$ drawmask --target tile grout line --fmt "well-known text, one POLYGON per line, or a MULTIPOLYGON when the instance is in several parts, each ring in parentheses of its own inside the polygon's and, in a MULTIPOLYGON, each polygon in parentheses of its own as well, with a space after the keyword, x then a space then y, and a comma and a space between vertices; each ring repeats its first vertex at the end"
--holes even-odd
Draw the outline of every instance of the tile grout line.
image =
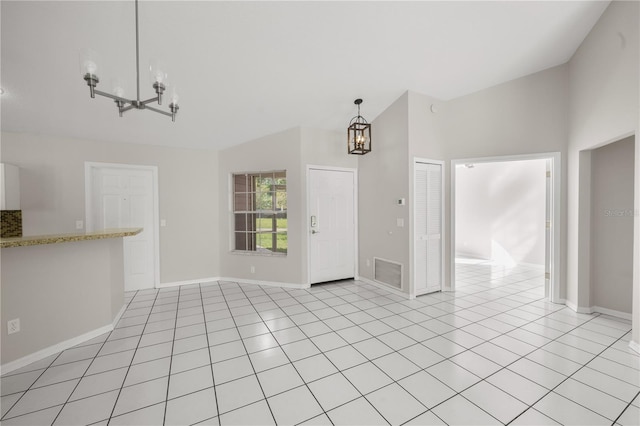
MULTIPOLYGON (((56 366, 53 365, 57 359, 61 356, 64 351, 59 352, 55 358, 51 362, 34 381, 28 389, 24 391, 23 395, 16 401, 3 417, 2 420, 7 420, 6 416, 11 410, 28 391, 32 389, 38 389, 78 379, 78 382, 67 398, 66 401, 61 404, 61 409, 53 419, 52 424, 56 421, 60 414, 79 385, 81 380, 83 379, 100 352, 109 340, 110 335, 114 332, 111 330, 104 340, 100 343, 100 347, 94 356, 90 358, 91 361, 81 376, 79 377, 69 379, 36 388, 32 388, 47 370, 52 367, 56 367, 83 361, 85 360, 78 360, 60 364, 56 366)), ((54 405, 49 407, 45 407, 31 412, 21 414, 21 416, 48 409, 55 407, 54 405)), ((82 347, 87 345, 78 345, 68 349, 73 349, 77 347, 82 347)), ((81 400, 91 397, 95 395, 90 395, 90 396, 78 399, 81 400)), ((127 302, 125 306, 130 305, 127 302)), ((96 394, 99 395, 107 392, 96 394)))
MULTIPOLYGON (((210 346, 210 342, 209 338, 207 325, 206 316, 202 294, 202 282, 199 285, 199 290, 201 306, 203 318, 204 333, 207 343, 207 351, 209 359, 209 363, 211 372, 212 383, 214 392, 214 397, 216 405, 216 411, 217 415, 218 425, 221 426, 218 397, 215 387, 215 375, 212 357, 211 354, 212 347, 210 346)), ((207 419, 203 420, 206 421, 207 419)))
MULTIPOLYGON (((557 313, 559 314, 567 307, 562 307, 553 311, 547 312, 543 315, 537 312, 530 310, 523 310, 528 314, 524 316, 537 316, 536 320, 527 317, 528 321, 516 326, 507 322, 503 323, 513 328, 507 331, 500 332, 486 325, 480 324, 484 320, 498 316, 502 314, 510 315, 511 312, 517 311, 523 307, 528 305, 535 306, 536 310, 544 310, 544 307, 539 307, 540 298, 532 300, 530 296, 517 298, 517 295, 521 294, 532 293, 536 287, 528 287, 522 284, 534 278, 524 279, 522 273, 519 281, 512 282, 503 284, 497 287, 487 286, 472 293, 461 295, 458 299, 454 296, 435 299, 430 299, 428 303, 421 301, 418 306, 408 301, 400 300, 396 300, 390 297, 385 297, 384 290, 379 291, 375 291, 367 286, 360 285, 356 282, 353 282, 344 287, 336 288, 332 287, 322 291, 323 297, 319 297, 310 289, 305 289, 301 290, 295 289, 285 289, 276 293, 266 291, 260 286, 262 295, 257 297, 266 297, 272 302, 260 302, 265 304, 270 303, 274 305, 268 309, 262 309, 259 311, 255 308, 260 304, 255 304, 253 299, 256 295, 251 293, 258 293, 249 291, 246 284, 236 283, 229 283, 238 288, 238 291, 228 293, 229 296, 241 292, 244 298, 236 298, 232 299, 226 296, 222 290, 223 286, 218 283, 220 294, 223 298, 228 312, 235 325, 234 330, 239 334, 241 327, 257 324, 261 324, 269 330, 268 334, 273 338, 289 362, 300 376, 300 374, 288 354, 283 350, 283 346, 275 336, 276 331, 282 331, 290 329, 295 329, 300 331, 307 339, 293 340, 284 344, 285 346, 303 340, 309 340, 320 353, 299 359, 300 360, 315 356, 319 354, 325 355, 327 352, 344 347, 349 346, 358 353, 363 355, 366 361, 349 367, 349 369, 354 368, 365 363, 370 362, 378 368, 374 361, 387 355, 398 354, 420 369, 416 372, 395 380, 390 377, 391 383, 380 388, 374 390, 364 395, 358 388, 354 387, 361 396, 357 398, 364 397, 369 394, 392 384, 397 383, 402 387, 398 382, 414 375, 431 367, 431 366, 423 368, 406 357, 401 351, 410 347, 421 345, 429 348, 425 342, 440 336, 454 344, 460 345, 449 336, 445 337, 444 335, 457 330, 474 335, 463 328, 473 325, 477 325, 499 333, 490 339, 480 338, 484 342, 467 347, 462 345, 463 351, 447 357, 433 365, 443 362, 465 352, 471 351, 476 355, 492 361, 484 355, 473 351, 475 347, 485 343, 491 343, 492 340, 504 335, 516 340, 526 343, 521 336, 511 336, 509 333, 519 329, 535 334, 548 341, 538 344, 533 345, 534 349, 522 355, 515 353, 519 358, 486 377, 479 380, 484 381, 489 377, 505 369, 512 364, 520 360, 541 349, 549 353, 554 356, 573 361, 565 356, 543 349, 555 341, 569 347, 592 355, 591 359, 586 362, 580 362, 580 368, 567 377, 541 398, 533 404, 529 406, 525 412, 543 398, 554 390, 568 379, 573 377, 576 373, 586 367, 590 362, 599 357, 605 352, 612 349, 620 350, 613 346, 623 339, 629 332, 624 333, 623 336, 617 338, 607 346, 593 340, 572 334, 571 333, 578 329, 583 329, 591 333, 595 333, 594 336, 601 335, 613 338, 613 336, 595 331, 587 327, 583 328, 582 327, 600 317, 600 315, 594 316, 584 321, 580 319, 571 323, 565 322, 561 319, 553 318, 553 320, 573 327, 568 330, 558 330, 542 324, 537 324, 541 327, 546 327, 559 333, 563 333, 553 338, 547 338, 548 334, 542 334, 530 331, 524 327, 534 323, 545 317, 549 317, 557 313), (397 332, 414 342, 408 346, 395 348, 395 346, 389 348, 392 352, 371 359, 362 352, 356 346, 358 343, 373 339, 386 347, 389 345, 378 337, 393 333, 397 332), (277 318, 285 318, 293 324, 291 327, 273 330, 266 325, 267 321, 260 313, 279 310, 283 316, 277 318), (560 342, 559 340, 567 335, 572 335, 589 342, 601 345, 605 348, 595 355, 576 346, 571 343, 560 342), (324 335, 332 333, 343 340, 345 344, 327 351, 322 351, 312 338, 324 335), (386 317, 378 318, 374 316, 370 321, 363 322, 353 318, 355 314, 363 313, 369 315, 368 311, 380 308, 384 309, 385 306, 389 307, 394 306, 398 306, 394 310, 390 310, 390 315, 386 317), (483 316, 481 319, 470 320, 463 315, 459 317, 463 319, 469 324, 456 327, 446 322, 440 320, 439 318, 450 315, 455 316, 464 311, 467 311, 475 316, 483 316), (338 332, 348 329, 356 327, 359 332, 367 333, 368 338, 357 340, 346 339, 338 332), (370 332, 362 326, 377 321, 379 321, 391 330, 384 332, 385 333, 375 334, 370 332), (433 320, 439 321, 451 329, 445 332, 435 332, 425 326, 420 325, 424 322, 433 320), (425 340, 414 337, 414 332, 409 332, 408 328, 417 326, 435 335, 425 340), (330 330, 324 333, 316 334, 312 331, 307 330, 304 326, 308 324, 313 324, 317 322, 323 324, 330 330), (235 318, 245 315, 255 315, 260 318, 260 322, 249 323, 238 325, 235 318), (325 322, 332 318, 341 318, 346 321, 351 325, 334 329, 325 322), (380 320, 385 318, 398 317, 398 316, 412 324, 406 325, 390 325, 380 320), (232 311, 234 310, 240 311, 245 304, 235 304, 234 301, 241 301, 246 300, 253 310, 253 314, 237 314, 232 311), (447 310, 441 310, 442 313, 436 316, 426 314, 420 310, 430 307, 437 309, 439 304, 441 307, 450 306, 447 310), (337 315, 334 317, 319 317, 313 312, 324 309, 332 309, 337 315), (295 317, 306 313, 310 313, 316 317, 317 321, 305 322, 301 322, 295 317), (502 306, 509 309, 499 310, 488 307, 494 304, 500 304, 500 299, 510 300, 509 304, 503 305, 502 306), (486 312, 477 312, 475 309, 484 305, 490 305, 485 308, 497 312, 492 315, 486 315, 486 312), (307 305, 318 302, 324 304, 327 308, 308 308, 307 305), (324 300, 340 300, 345 303, 332 306, 327 304, 324 300), (415 315, 409 315, 416 312, 427 317, 428 319, 415 320, 415 315), (456 300, 468 300, 463 304, 455 304, 456 300), (500 295, 501 291, 495 292, 492 290, 507 289, 509 291, 503 291, 504 295, 500 295), (487 298, 477 296, 484 293, 491 296, 487 298), (372 302, 370 301, 374 299, 380 299, 382 303, 372 302), (305 310, 302 312, 296 311, 295 307, 305 310), (297 295, 298 290, 304 292, 303 295, 297 295), (276 294, 285 296, 274 298, 276 294), (366 294, 366 296, 359 295, 359 293, 366 294), (312 300, 306 298, 313 297, 312 300), (512 305, 517 303, 517 307, 512 305), (360 292, 359 289, 365 289, 360 292), (371 304, 375 306, 367 306, 371 304), (338 307, 342 309, 334 309, 338 307), (295 322, 292 318, 296 318, 295 322)), ((178 327, 178 318, 186 318, 199 314, 188 314, 180 317, 180 298, 178 298, 178 302, 176 303, 175 324, 173 328, 172 353, 176 341, 200 335, 188 336, 176 339, 178 329, 198 324, 189 324, 178 327)), ((207 324, 211 321, 206 321, 205 305, 202 285, 199 284, 199 306, 202 310, 205 317, 203 321, 209 354, 210 364, 213 370, 213 361, 211 357, 211 349, 218 345, 209 346, 209 334, 207 324)), ((147 315, 144 329, 149 324, 153 323, 151 316, 153 313, 153 308, 147 315)), ((602 357, 604 359, 627 368, 632 368, 623 363, 613 359, 602 357)), ((87 371, 98 356, 99 355, 95 354, 80 380, 85 377, 87 371)), ((325 415, 327 415, 327 411, 322 406, 317 399, 315 395, 311 392, 313 396, 325 415)), ((144 332, 141 332, 135 352, 139 349, 144 332)), ((342 370, 336 369, 353 387, 353 384, 344 374, 342 370)), ((245 349, 245 353, 248 355, 247 348, 244 342, 244 338, 240 334, 240 339, 245 349)), ((257 373, 250 356, 249 358, 254 374, 257 379, 257 373)), ((332 407, 330 411, 349 403, 353 401, 353 399, 335 407, 332 407)), ((20 397, 24 396, 29 389, 33 386, 40 376, 38 376, 29 388, 20 397)), ((42 371, 41 375, 45 373, 52 365, 55 360, 42 371)), ((125 336, 111 341, 115 341, 137 336, 125 336)), ((601 374, 617 379, 615 376, 611 376, 604 372, 596 370, 601 374)), ((513 320, 517 318, 519 322, 526 319, 516 315, 513 320)), ((545 364, 541 364, 534 360, 528 360, 547 368, 545 364)), ((127 371, 127 376, 133 363, 133 357, 127 371)), ((121 329, 139 326, 135 324, 125 327, 121 327, 121 329)), ((500 349, 511 352, 509 349, 498 345, 500 349)), ((156 303, 159 296, 160 292, 156 291, 156 303)), ((107 336, 107 340, 103 341, 100 351, 109 338, 107 336)), ((266 371, 277 368, 282 366, 276 366, 263 371, 266 371)), ((460 392, 457 392, 452 398, 469 388, 466 388, 460 392)), ((135 318, 143 315, 135 315, 127 318, 135 318)), ((335 364, 329 358, 328 360, 335 368, 335 364)), ((322 377, 315 380, 321 380, 332 375, 322 377)), ((165 402, 168 402, 168 387, 165 402)), ((597 324, 603 327, 607 327, 607 324, 597 324)), ((143 309, 136 305, 133 309, 143 309)), ((385 370, 381 370, 384 374, 388 376, 388 374, 385 370)), ((262 390, 266 402, 267 399, 263 389, 262 390)), ((185 311, 193 307, 184 307, 185 311)), ((153 333, 159 333, 164 330, 158 330, 153 333)), ((78 362, 83 360, 76 360, 68 363, 78 362)), ((303 381, 309 390, 308 385, 303 378, 303 381)), ((459 367, 466 370, 463 366, 456 364, 459 367)), ((195 349, 184 353, 192 352, 199 349, 195 349)), ((410 392, 408 393, 415 399, 417 399, 410 392)), ((130 301, 130 303, 134 300, 135 294, 130 301)), ((163 343, 158 343, 150 346, 155 346, 163 343)), ((434 378, 442 383, 442 381, 436 377, 434 378)), ((592 386, 583 383, 585 386, 592 387, 592 386)), ((503 322, 500 318, 495 320, 503 322)), ((87 396, 88 398, 99 394, 87 396)), ((125 387, 122 385, 120 391, 125 387)), ((185 302, 192 302, 192 299, 185 302)), ((13 404, 18 403, 19 399, 13 404)), ((613 327, 608 327, 614 329, 618 329, 613 327)), ((522 376, 519 373, 513 373, 522 376)), ((66 402, 70 401, 68 397, 66 402)), ((165 404, 165 413, 167 408, 165 404)), ((260 381, 258 381, 262 389, 260 381)), ((63 409, 66 404, 64 402, 63 409)), ((377 407, 373 408, 377 411, 377 407)), ((59 364, 64 365, 69 363, 59 364)), ((60 415, 61 411, 57 414, 60 415)), ((271 414, 273 418, 273 412, 271 414)), ((425 413, 417 415, 419 416, 425 413)), ((288 390, 282 391, 287 392, 288 390)), ((121 351, 115 353, 123 352, 121 351)))
MULTIPOLYGON (((317 346, 316 342, 313 341, 312 338, 293 321, 287 313, 287 318, 295 324, 295 326, 290 328, 298 328, 314 346, 319 352, 318 354, 315 354, 308 357, 302 358, 296 361, 300 361, 304 359, 310 358, 317 355, 323 355, 335 369, 336 369, 337 373, 332 373, 327 376, 321 377, 309 382, 306 381, 301 375, 295 365, 290 359, 288 354, 282 348, 282 346, 276 338, 276 341, 285 355, 290 361, 293 367, 316 400, 318 404, 322 410, 324 415, 333 423, 331 419, 328 414, 328 411, 331 411, 356 400, 360 398, 364 398, 375 411, 386 421, 391 424, 381 412, 372 404, 369 401, 366 397, 351 381, 344 373, 344 371, 337 367, 334 362, 330 358, 326 356, 325 352, 317 346), (309 387, 309 384, 319 381, 323 379, 331 376, 336 374, 340 374, 361 396, 345 402, 327 411, 324 408, 317 399, 309 387)), ((326 326, 331 329, 331 331, 323 334, 335 333, 346 342, 346 345, 331 349, 327 352, 341 348, 349 346, 355 350, 362 355, 351 343, 340 336, 337 331, 333 329, 329 326, 326 326)), ((338 311, 338 315, 334 317, 330 317, 331 318, 343 317, 347 319, 346 316, 338 311)), ((313 295, 317 301, 320 301, 330 308, 332 307, 324 302, 313 295)), ((345 299, 339 296, 335 296, 345 301, 345 304, 351 304, 351 302, 346 301, 345 299)), ((351 369, 364 364, 364 363, 352 366, 346 369, 351 369)), ((307 421, 319 416, 318 415, 306 420, 307 421)), ((318 320, 323 322, 325 321, 318 318, 318 320)), ((289 344, 297 342, 297 341, 287 343, 289 344)), ((354 326, 358 326, 358 325, 354 323, 354 326)), ((310 310, 309 312, 313 314, 310 310)), ((320 336, 317 335, 313 337, 320 336)), ((383 372, 385 375, 387 374, 383 372)), ((383 342, 380 343, 384 344, 383 342)))
POLYGON ((165 400, 163 418, 163 424, 165 424, 166 420, 169 397, 170 386, 171 382, 171 371, 172 371, 175 346, 175 341, 176 331, 178 327, 178 316, 180 309, 180 301, 182 293, 182 286, 178 287, 177 303, 176 310, 174 320, 173 335, 171 341, 171 348, 169 368, 167 379, 167 386, 165 396, 165 400))
MULTIPOLYGON (((143 337, 144 333, 144 329, 148 323, 148 316, 147 320, 139 337, 138 342, 135 349, 130 362, 127 368, 127 372, 126 372, 116 398, 113 405, 111 412, 107 419, 109 424, 114 416, 115 411, 118 402, 122 393, 122 391, 125 387, 126 380, 129 374, 130 370, 132 366, 141 341, 143 337)), ((150 308, 149 315, 150 315, 154 304, 157 299, 158 293, 156 290, 155 296, 150 308)), ((134 296, 132 302, 139 293, 139 290, 134 296)), ((141 407, 130 412, 136 411, 140 409, 146 407, 141 407)), ((121 413, 121 415, 129 413, 121 413)))
POLYGON ((640 391, 639 390, 636 394, 636 395, 626 406, 622 411, 614 420, 612 424, 613 425, 619 424, 618 423, 618 421, 622 416, 629 408, 631 406, 632 406, 634 400, 640 395, 640 391))
MULTIPOLYGON (((262 385, 259 380, 255 368, 251 359, 244 340, 240 334, 236 320, 232 313, 231 308, 224 292, 222 289, 222 285, 220 285, 221 294, 224 300, 231 315, 231 318, 235 325, 235 329, 239 336, 252 369, 256 380, 257 381, 265 401, 273 419, 276 424, 278 424, 273 411, 268 401, 262 385)), ((228 413, 226 412, 222 414, 218 408, 218 412, 219 422, 222 415, 228 413)), ((253 402, 237 408, 238 409, 260 401, 253 401, 253 402)), ((226 382, 224 383, 229 383, 233 381, 226 382)), ((212 370, 214 367, 212 363, 212 370)), ((231 410, 227 412, 235 411, 231 410)), ((241 292, 243 290, 240 288, 241 292)))

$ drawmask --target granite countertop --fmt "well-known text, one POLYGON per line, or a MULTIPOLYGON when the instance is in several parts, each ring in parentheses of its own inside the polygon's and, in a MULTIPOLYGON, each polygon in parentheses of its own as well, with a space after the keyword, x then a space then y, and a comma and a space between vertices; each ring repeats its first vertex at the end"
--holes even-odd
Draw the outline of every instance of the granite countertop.
POLYGON ((143 228, 115 228, 113 229, 106 229, 92 232, 88 232, 61 234, 57 234, 34 236, 28 236, 8 238, 0 238, 0 248, 5 248, 27 246, 61 243, 100 239, 124 237, 136 235, 142 232, 143 228))

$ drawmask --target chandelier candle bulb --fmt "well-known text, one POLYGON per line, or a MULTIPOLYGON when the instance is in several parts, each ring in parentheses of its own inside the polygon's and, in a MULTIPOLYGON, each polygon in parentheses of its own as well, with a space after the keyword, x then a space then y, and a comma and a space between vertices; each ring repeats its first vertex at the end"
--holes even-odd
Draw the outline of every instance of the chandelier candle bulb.
POLYGON ((160 61, 156 60, 151 60, 149 65, 150 77, 151 81, 159 83, 164 83, 167 77, 167 73, 164 71, 165 67, 160 61))
POLYGON ((80 57, 80 70, 82 75, 90 74, 95 75, 98 69, 98 57, 97 53, 93 50, 89 48, 85 48, 81 50, 80 57))

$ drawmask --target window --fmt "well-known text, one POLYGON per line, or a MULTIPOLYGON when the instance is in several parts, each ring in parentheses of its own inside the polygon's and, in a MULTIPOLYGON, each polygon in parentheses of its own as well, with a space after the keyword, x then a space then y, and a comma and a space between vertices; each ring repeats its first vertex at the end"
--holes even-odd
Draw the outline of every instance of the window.
POLYGON ((264 172, 233 174, 234 250, 242 252, 252 252, 266 254, 286 254, 288 245, 287 232, 287 208, 286 171, 277 171, 273 172, 264 172))

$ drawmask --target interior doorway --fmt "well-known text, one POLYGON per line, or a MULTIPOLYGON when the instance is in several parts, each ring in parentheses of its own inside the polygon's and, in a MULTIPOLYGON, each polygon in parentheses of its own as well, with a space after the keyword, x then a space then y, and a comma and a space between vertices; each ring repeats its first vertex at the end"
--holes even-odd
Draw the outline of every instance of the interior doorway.
POLYGON ((607 314, 631 320, 632 316, 633 274, 633 250, 634 216, 638 214, 634 209, 635 137, 630 136, 623 139, 580 153, 580 169, 585 171, 580 178, 580 190, 582 201, 580 212, 580 221, 585 228, 581 230, 581 244, 587 245, 580 259, 579 269, 585 271, 581 283, 586 284, 581 290, 585 295, 578 309, 607 314))
POLYGON ((123 238, 125 291, 132 291, 157 287, 159 283, 158 212, 157 166, 140 166, 86 162, 85 167, 85 187, 86 221, 87 231, 114 228, 144 228, 137 236, 123 238))
MULTIPOLYGON (((560 154, 555 153, 454 160, 452 164, 451 179, 452 184, 451 199, 452 232, 451 255, 451 286, 454 291, 466 278, 466 270, 477 270, 502 271, 519 266, 517 273, 524 277, 538 276, 540 283, 544 282, 544 296, 551 301, 560 301, 557 277, 559 232, 560 154), (456 270, 456 260, 473 266, 456 270)), ((479 279, 492 278, 490 274, 479 279)))

